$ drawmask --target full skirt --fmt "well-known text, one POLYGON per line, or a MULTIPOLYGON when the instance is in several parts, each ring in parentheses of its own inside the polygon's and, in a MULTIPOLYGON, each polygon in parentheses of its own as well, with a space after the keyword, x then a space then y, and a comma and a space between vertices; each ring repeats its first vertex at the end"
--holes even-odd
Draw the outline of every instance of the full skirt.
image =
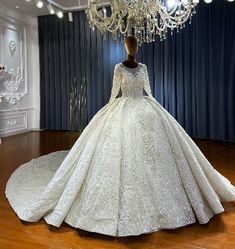
POLYGON ((57 151, 32 160, 16 169, 9 179, 6 188, 6 196, 15 212, 20 219, 30 222, 35 222, 42 218, 49 224, 59 227, 63 221, 76 228, 113 236, 126 236, 152 232, 162 229, 171 229, 187 225, 197 221, 202 224, 208 222, 214 215, 224 211, 221 201, 235 201, 235 188, 228 179, 215 170, 192 140, 176 120, 153 98, 146 96, 138 98, 121 97, 112 102, 107 104, 97 112, 73 146, 70 151, 57 151))

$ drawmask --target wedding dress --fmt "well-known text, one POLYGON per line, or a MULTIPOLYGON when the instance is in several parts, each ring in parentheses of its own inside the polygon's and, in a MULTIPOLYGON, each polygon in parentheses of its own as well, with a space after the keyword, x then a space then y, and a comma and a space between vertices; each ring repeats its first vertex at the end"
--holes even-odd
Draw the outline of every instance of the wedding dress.
POLYGON ((36 222, 43 217, 47 223, 59 227, 63 221, 76 228, 113 236, 126 236, 152 232, 162 229, 171 229, 187 225, 197 221, 201 224, 206 223, 215 215, 224 211, 221 201, 235 201, 235 188, 228 179, 215 170, 177 121, 158 103, 151 93, 146 65, 139 63, 137 68, 128 68, 121 63, 115 65, 113 83, 110 100, 91 120, 70 151, 57 151, 33 160, 19 167, 11 176, 6 187, 6 195, 12 207, 20 219, 30 222, 36 222), (121 88, 122 97, 117 97, 121 88), (143 95, 144 89, 148 96, 143 95))

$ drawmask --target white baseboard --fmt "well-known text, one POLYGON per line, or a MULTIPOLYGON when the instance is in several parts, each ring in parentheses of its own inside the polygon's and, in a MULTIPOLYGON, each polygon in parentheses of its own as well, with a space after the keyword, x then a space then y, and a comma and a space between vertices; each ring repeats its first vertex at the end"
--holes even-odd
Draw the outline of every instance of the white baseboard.
POLYGON ((21 129, 23 130, 9 132, 2 134, 1 133, 1 138, 7 137, 19 134, 31 131, 31 129, 21 129))

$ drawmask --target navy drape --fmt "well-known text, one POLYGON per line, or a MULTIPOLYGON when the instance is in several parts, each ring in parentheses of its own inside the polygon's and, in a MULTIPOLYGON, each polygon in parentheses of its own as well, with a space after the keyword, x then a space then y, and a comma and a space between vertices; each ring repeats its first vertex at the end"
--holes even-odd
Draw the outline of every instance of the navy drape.
MULTIPOLYGON (((169 35, 165 41, 161 43, 158 38, 154 43, 142 45, 139 49, 137 59, 147 65, 153 93, 156 98, 179 122, 191 136, 196 137, 235 142, 235 27, 235 4, 224 1, 214 1, 210 6, 201 2, 197 8, 197 14, 193 17, 191 25, 189 24, 177 34, 169 35)), ((75 77, 80 85, 85 77, 88 85, 87 99, 88 103, 88 120, 90 120, 99 109, 106 104, 109 98, 112 85, 112 77, 114 65, 125 58, 125 53, 122 42, 114 42, 109 34, 105 40, 97 30, 93 31, 88 27, 85 12, 74 12, 74 20, 71 24, 66 16, 61 20, 54 16, 44 16, 39 18, 40 72, 41 80, 41 128, 68 130, 69 126, 69 94, 71 83, 75 77)))

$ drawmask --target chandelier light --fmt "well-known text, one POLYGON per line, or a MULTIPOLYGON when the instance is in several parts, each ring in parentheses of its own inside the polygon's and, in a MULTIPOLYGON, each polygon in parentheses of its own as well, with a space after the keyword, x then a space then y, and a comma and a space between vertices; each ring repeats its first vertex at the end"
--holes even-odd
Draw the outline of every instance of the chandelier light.
POLYGON ((144 42, 154 42, 156 35, 159 35, 161 40, 165 39, 168 31, 178 30, 184 27, 186 21, 191 20, 192 15, 196 13, 195 8, 199 0, 115 0, 111 1, 111 6, 107 9, 101 5, 99 0, 90 0, 86 12, 89 22, 91 28, 97 27, 105 37, 106 32, 111 32, 115 41, 118 36, 124 35, 124 37, 134 35, 140 44, 144 42))

